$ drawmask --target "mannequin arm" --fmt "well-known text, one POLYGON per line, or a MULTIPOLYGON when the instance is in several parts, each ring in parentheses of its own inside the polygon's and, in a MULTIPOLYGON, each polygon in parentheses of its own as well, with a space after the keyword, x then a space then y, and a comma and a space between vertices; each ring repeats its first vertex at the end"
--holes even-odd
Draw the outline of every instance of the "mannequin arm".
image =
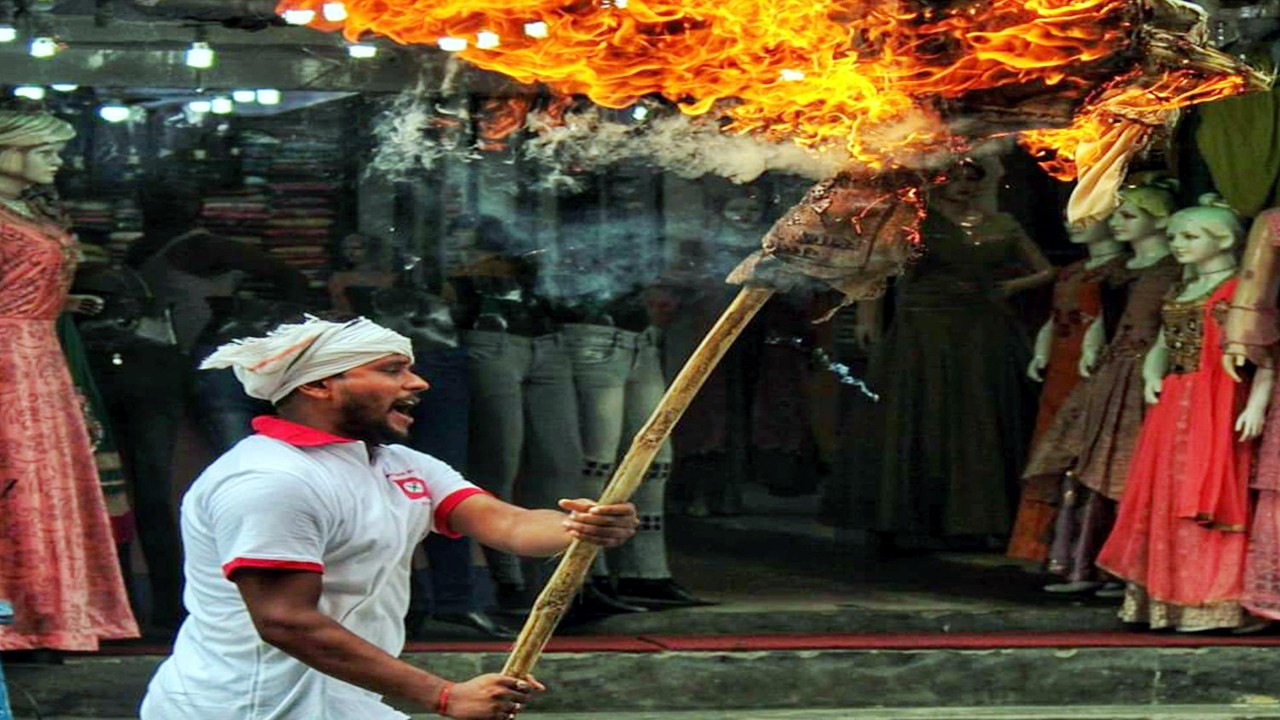
POLYGON ((1000 283, 999 288, 1002 296, 1008 297, 1020 292, 1047 284, 1053 281, 1055 274, 1054 268, 1032 240, 1020 231, 1015 234, 1015 248, 1021 260, 1031 270, 1030 274, 1000 283))
POLYGON ((855 333, 858 344, 865 350, 879 342, 881 333, 881 324, 882 298, 859 301, 856 307, 855 333))
POLYGON ((1276 294, 1280 283, 1280 255, 1277 251, 1277 227, 1280 223, 1280 211, 1272 210, 1257 217, 1251 230, 1243 259, 1240 280, 1235 292, 1224 330, 1225 334, 1223 364, 1226 371, 1236 382, 1241 382, 1237 370, 1248 362, 1263 367, 1271 365, 1271 348, 1280 338, 1280 330, 1277 326, 1276 294))
POLYGON ((1236 421, 1235 426, 1240 441, 1247 441, 1259 437, 1263 429, 1274 384, 1274 368, 1261 366, 1255 375, 1245 407, 1236 421))
POLYGON ((1082 352, 1078 367, 1078 371, 1081 377, 1090 377, 1105 342, 1105 331, 1104 322, 1100 316, 1091 321, 1082 342, 1082 352))
POLYGON ((1163 330, 1161 330, 1155 342, 1144 358, 1142 369, 1142 375, 1144 383, 1144 399, 1149 404, 1156 404, 1159 400, 1164 375, 1167 371, 1168 359, 1168 351, 1163 330))
POLYGON ((1033 382, 1043 382, 1042 370, 1047 366, 1052 340, 1052 319, 1043 324, 1036 337, 1033 356, 1027 368, 1027 375, 1033 382))

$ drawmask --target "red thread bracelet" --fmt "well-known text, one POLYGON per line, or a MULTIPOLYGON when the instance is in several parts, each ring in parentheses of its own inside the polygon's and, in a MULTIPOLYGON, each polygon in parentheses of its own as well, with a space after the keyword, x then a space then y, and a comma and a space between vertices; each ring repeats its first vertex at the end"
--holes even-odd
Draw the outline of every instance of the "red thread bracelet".
POLYGON ((452 682, 446 682, 440 693, 437 703, 436 713, 441 716, 446 716, 446 714, 450 693, 454 685, 452 682))

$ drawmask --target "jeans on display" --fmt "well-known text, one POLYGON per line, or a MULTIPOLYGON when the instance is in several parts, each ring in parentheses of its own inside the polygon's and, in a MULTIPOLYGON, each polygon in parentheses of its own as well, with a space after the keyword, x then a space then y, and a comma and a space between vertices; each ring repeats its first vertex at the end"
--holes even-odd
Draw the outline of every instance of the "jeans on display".
MULTIPOLYGON (((562 329, 566 347, 572 359, 583 450, 582 493, 587 497, 599 497, 631 440, 647 420, 665 391, 658 345, 658 332, 655 327, 639 333, 606 326, 571 324, 562 329)), ((663 509, 665 489, 670 472, 672 454, 669 442, 662 446, 644 481, 633 498, 641 525, 633 539, 608 555, 618 575, 625 578, 664 579, 671 577, 667 562, 663 526, 663 509)), ((608 567, 601 553, 592 571, 598 575, 607 575, 608 567)))
MULTIPOLYGON (((469 393, 467 350, 453 347, 418 354, 415 372, 430 384, 430 388, 419 396, 421 401, 414 411, 409 446, 443 461, 461 472, 465 472, 469 431, 469 393)), ((438 613, 464 613, 476 609, 471 566, 471 541, 466 538, 450 538, 432 532, 423 545, 430 569, 415 573, 412 606, 438 613)))
MULTIPOLYGON (((213 452, 220 455, 228 450, 239 441, 253 434, 251 422, 255 416, 274 413, 271 404, 248 396, 231 369, 195 370, 194 386, 196 419, 213 452)), ((213 352, 216 348, 198 345, 192 356, 198 360, 203 359, 213 352)))
POLYGON ((106 404, 118 447, 133 490, 132 494, 138 537, 147 564, 151 601, 151 622, 170 627, 181 619, 181 552, 176 516, 172 503, 173 486, 172 481, 174 450, 182 417, 189 359, 175 347, 139 345, 114 352, 102 351, 89 354, 91 369, 106 404))
MULTIPOLYGON (((466 331, 462 338, 467 351, 471 398, 471 407, 468 470, 472 480, 499 498, 533 508, 554 508, 558 499, 579 495, 582 454, 571 360, 560 334, 530 337, 490 331, 466 331)), ((513 556, 486 548, 486 558, 495 582, 512 587, 526 587, 518 559, 513 556)), ((539 560, 535 570, 539 581, 548 576, 555 565, 539 560)))

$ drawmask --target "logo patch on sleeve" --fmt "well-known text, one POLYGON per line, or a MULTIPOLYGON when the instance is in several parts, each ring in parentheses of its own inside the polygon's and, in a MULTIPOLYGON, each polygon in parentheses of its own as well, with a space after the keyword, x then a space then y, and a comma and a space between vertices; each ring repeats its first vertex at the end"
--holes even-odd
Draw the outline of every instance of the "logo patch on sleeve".
POLYGON ((409 500, 417 500, 429 497, 426 483, 421 479, 413 477, 405 477, 407 478, 393 479, 394 482, 409 500))

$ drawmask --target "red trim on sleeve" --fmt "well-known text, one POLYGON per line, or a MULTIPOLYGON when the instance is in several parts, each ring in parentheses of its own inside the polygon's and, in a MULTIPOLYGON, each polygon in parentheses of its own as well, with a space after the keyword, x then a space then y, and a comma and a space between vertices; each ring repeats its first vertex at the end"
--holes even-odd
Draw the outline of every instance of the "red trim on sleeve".
POLYGON ((472 487, 458 490, 447 496, 434 510, 434 525, 436 532, 447 537, 454 538, 461 537, 461 534, 449 529, 448 520, 450 515, 456 507, 466 499, 479 495, 491 495, 491 493, 479 488, 472 487))
POLYGON ((237 558, 223 565, 223 576, 229 579, 236 570, 246 568, 287 570, 323 573, 324 569, 323 564, 314 562, 245 558, 237 558))
POLYGON ((251 423, 253 429, 261 435, 282 441, 298 447, 314 447, 342 443, 356 442, 351 439, 342 437, 308 426, 286 420, 277 416, 263 415, 254 418, 251 423))

